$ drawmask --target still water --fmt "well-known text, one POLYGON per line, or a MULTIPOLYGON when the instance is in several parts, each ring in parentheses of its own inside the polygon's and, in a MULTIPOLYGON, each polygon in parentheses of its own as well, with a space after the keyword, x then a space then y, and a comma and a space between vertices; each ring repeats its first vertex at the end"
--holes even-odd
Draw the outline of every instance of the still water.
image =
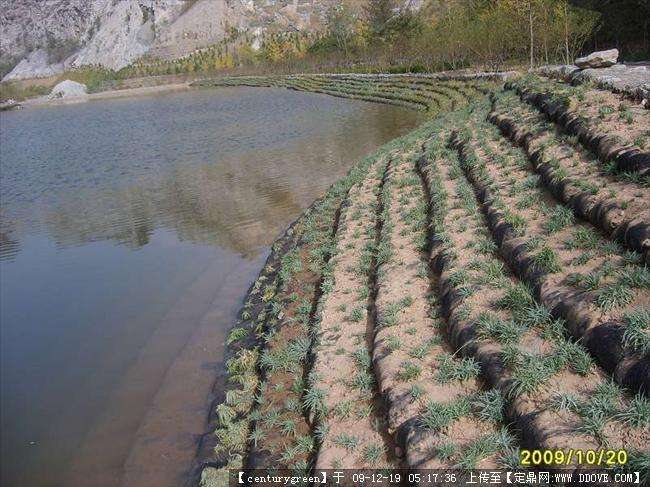
POLYGON ((248 285, 258 271, 275 236, 357 160, 388 140, 408 132, 422 120, 419 114, 399 108, 277 89, 224 88, 11 112, 0 116, 0 335, 2 486, 179 486, 195 452, 196 437, 203 429, 213 381, 220 372, 224 338, 248 285))

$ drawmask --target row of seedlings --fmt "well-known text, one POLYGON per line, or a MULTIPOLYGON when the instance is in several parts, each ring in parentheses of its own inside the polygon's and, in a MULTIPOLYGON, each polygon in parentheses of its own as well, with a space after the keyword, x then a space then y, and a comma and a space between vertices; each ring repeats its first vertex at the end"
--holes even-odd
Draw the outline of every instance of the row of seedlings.
POLYGON ((351 186, 357 182, 374 162, 374 157, 364 159, 330 189, 323 199, 314 204, 307 217, 303 218, 301 238, 294 254, 287 254, 283 260, 284 265, 280 273, 283 283, 274 304, 275 308, 274 316, 284 323, 274 334, 268 333, 267 346, 260 359, 262 374, 266 376, 266 380, 257 398, 258 408, 250 414, 255 426, 249 437, 249 455, 247 465, 251 468, 263 468, 270 469, 285 468, 305 472, 312 466, 316 444, 314 434, 317 404, 314 400, 315 391, 307 385, 306 377, 312 367, 314 344, 318 342, 320 331, 318 324, 320 312, 317 306, 321 298, 321 292, 328 288, 333 264, 329 262, 335 250, 339 227, 341 203, 351 186))
POLYGON ((506 248, 508 257, 547 307, 566 320, 572 335, 584 345, 600 363, 620 384, 648 392, 649 342, 647 315, 650 296, 650 272, 637 252, 622 250, 617 243, 603 237, 589 224, 576 220, 571 210, 556 202, 544 188, 539 186, 539 176, 530 174, 530 164, 523 152, 511 146, 499 134, 496 128, 482 119, 482 112, 477 111, 471 117, 474 134, 467 132, 459 142, 468 173, 487 208, 493 225, 504 223, 497 231, 499 245, 506 248))
POLYGON ((238 76, 236 77, 223 77, 199 80, 193 82, 190 86, 197 87, 227 87, 236 86, 259 87, 268 87, 275 86, 278 78, 270 76, 238 76))
POLYGON ((334 78, 322 76, 312 76, 311 79, 317 79, 340 91, 352 93, 364 92, 369 95, 386 99, 401 99, 407 102, 416 102, 428 107, 429 111, 447 109, 465 103, 479 92, 477 82, 436 80, 410 76, 395 77, 387 78, 379 76, 358 78, 351 75, 342 75, 334 78))
POLYGON ((394 156, 383 188, 381 200, 381 235, 377 246, 376 315, 372 357, 380 391, 387 405, 389 431, 397 440, 406 467, 412 469, 453 469, 492 468, 500 465, 508 455, 513 439, 503 425, 502 406, 498 393, 485 387, 479 378, 480 366, 473 358, 460 356, 446 338, 446 328, 438 300, 432 290, 438 281, 429 270, 429 202, 416 166, 422 151, 422 138, 403 147, 394 156))
POLYGON ((251 429, 251 415, 260 386, 259 364, 260 352, 263 342, 262 338, 271 324, 272 308, 271 302, 278 291, 283 257, 294 252, 299 238, 302 220, 309 218, 309 213, 305 213, 275 242, 261 272, 250 288, 239 313, 237 322, 227 337, 225 358, 226 372, 225 383, 217 398, 213 401, 208 418, 208 428, 210 432, 201 437, 197 459, 197 475, 200 474, 200 485, 218 485, 227 478, 229 470, 244 467, 247 444, 251 429))
POLYGON ((627 247, 644 254, 644 259, 647 264, 650 258, 650 174, 644 177, 636 173, 616 173, 612 163, 603 165, 583 149, 575 137, 558 135, 551 124, 538 113, 523 105, 514 93, 506 91, 495 97, 493 107, 488 117, 513 143, 522 147, 531 163, 531 167, 541 176, 540 181, 563 203, 571 208, 577 216, 590 222, 627 247))
POLYGON ((409 76, 396 78, 392 81, 383 82, 384 86, 390 87, 397 83, 401 85, 407 84, 410 90, 419 90, 425 96, 431 98, 434 104, 438 104, 440 110, 445 109, 452 109, 457 106, 462 105, 480 93, 478 89, 479 83, 471 81, 438 80, 430 78, 421 78, 409 76))
MULTIPOLYGON (((549 253, 556 252, 551 243, 560 231, 556 226, 558 213, 553 213, 544 218, 549 210, 539 209, 539 214, 527 213, 528 220, 516 211, 516 202, 507 195, 514 185, 498 180, 502 174, 483 153, 471 151, 472 143, 470 136, 453 139, 461 157, 461 164, 464 174, 471 183, 470 194, 476 192, 487 221, 491 237, 488 241, 499 250, 514 271, 535 290, 542 304, 536 304, 529 288, 520 283, 503 303, 515 308, 527 302, 535 305, 521 315, 520 323, 527 316, 535 320, 543 319, 546 325, 540 335, 550 337, 557 342, 548 354, 527 354, 526 358, 513 361, 517 366, 524 365, 519 370, 520 377, 537 387, 553 374, 565 375, 547 390, 549 398, 537 391, 534 398, 552 402, 541 405, 544 410, 560 409, 567 412, 567 419, 574 422, 574 427, 560 427, 553 417, 551 425, 565 435, 564 440, 552 448, 574 448, 578 439, 571 433, 579 433, 592 444, 616 449, 625 447, 633 458, 647 459, 647 436, 650 425, 650 402, 640 393, 632 396, 599 368, 595 368, 580 342, 562 337, 562 333, 568 327, 575 337, 575 331, 558 310, 563 304, 552 301, 550 297, 557 298, 557 293, 553 291, 553 276, 545 267, 549 253), (538 236, 531 242, 527 235, 529 228, 537 226, 541 222, 545 238, 538 236), (567 366, 574 377, 568 376, 567 366), (526 289, 526 293, 513 292, 526 289), (550 302, 553 306, 542 306, 550 302)), ((563 235, 573 241, 585 235, 579 224, 575 232, 563 235)), ((543 207, 538 198, 520 195, 521 199, 529 199, 543 207)), ((531 350, 550 350, 542 344, 535 344, 531 350)), ((594 347, 592 335, 585 345, 594 347)), ((506 363, 513 360, 506 354, 503 358, 506 363)), ((571 259, 561 259, 560 264, 565 265, 571 259)), ((515 172, 515 168, 508 167, 508 174, 515 172)), ((475 120, 469 119, 474 127, 475 120)))
POLYGON ((528 74, 514 83, 506 83, 506 88, 516 90, 523 100, 536 107, 568 133, 577 137, 581 143, 604 162, 613 162, 619 172, 639 172, 644 175, 650 174, 650 111, 625 99, 621 96, 606 90, 596 89, 588 84, 573 86, 528 74))
POLYGON ((310 425, 304 413, 302 404, 305 372, 309 366, 308 362, 311 345, 313 315, 319 294, 320 283, 327 267, 333 248, 333 240, 338 221, 338 211, 346 190, 344 180, 332 187, 324 197, 313 205, 299 224, 300 239, 296 248, 282 256, 279 274, 280 284, 277 294, 270 300, 272 320, 278 320, 275 326, 267 327, 264 337, 265 346, 259 360, 262 381, 256 399, 256 407, 250 415, 253 425, 248 438, 249 446, 246 465, 251 469, 278 468, 306 471, 309 467, 315 446, 310 425))
POLYGON ((433 98, 434 104, 439 103, 441 108, 449 108, 465 104, 478 95, 485 95, 494 88, 493 76, 470 75, 465 77, 435 76, 424 76, 415 74, 393 75, 362 75, 344 74, 327 77, 342 80, 348 80, 360 82, 371 82, 388 90, 395 89, 405 89, 414 90, 426 97, 433 98))
POLYGON ((395 105, 417 110, 441 111, 463 104, 476 95, 478 89, 475 83, 460 81, 436 81, 413 77, 383 79, 379 77, 369 77, 306 75, 292 75, 265 77, 260 76, 244 77, 227 77, 195 82, 193 86, 247 86, 258 87, 277 86, 296 90, 327 94, 334 96, 395 105))
POLYGON ((449 91, 443 91, 442 86, 443 82, 437 92, 421 88, 420 85, 414 84, 398 79, 385 81, 374 79, 368 79, 360 80, 356 79, 336 78, 336 82, 341 89, 346 89, 356 91, 364 91, 369 95, 391 99, 401 99, 411 102, 416 102, 426 107, 440 107, 444 105, 443 100, 449 100, 449 91))
MULTIPOLYGON (((530 289, 504 265, 479 206, 472 186, 466 178, 457 154, 438 140, 433 143, 425 172, 432 196, 434 212, 441 207, 434 223, 436 240, 442 242, 443 250, 437 255, 435 267, 439 273, 441 300, 448 319, 449 333, 457 348, 477 361, 486 380, 499 391, 490 399, 506 403, 506 416, 519 431, 522 446, 529 449, 586 450, 602 447, 643 450, 647 424, 647 402, 640 396, 631 399, 594 364, 586 351, 577 343, 564 337, 564 322, 553 318, 549 310, 535 299, 530 289)), ((578 468, 579 459, 567 455, 558 455, 553 460, 570 468, 578 468)), ((510 466, 519 466, 524 457, 517 452, 512 438, 506 445, 511 449, 510 466)))
POLYGON ((371 83, 364 87, 348 87, 340 85, 337 81, 326 78, 296 76, 288 78, 285 85, 289 88, 304 91, 326 94, 333 96, 402 106, 416 110, 426 110, 427 106, 425 102, 416 99, 412 96, 401 96, 394 93, 381 93, 376 90, 371 83))
POLYGON ((333 185, 323 198, 318 200, 301 216, 273 246, 271 253, 259 276, 251 287, 237 323, 228 336, 227 384, 222 401, 216 401, 211 416, 215 431, 202 438, 199 455, 199 468, 203 467, 200 482, 202 486, 222 485, 231 468, 273 468, 282 467, 301 470, 309 468, 314 451, 313 426, 307 417, 310 407, 304 375, 310 367, 307 356, 317 330, 314 326, 316 307, 320 294, 321 284, 328 274, 328 261, 335 246, 333 238, 337 228, 340 204, 348 189, 367 170, 373 159, 367 158, 354 166, 348 175, 333 185))
POLYGON ((375 394, 375 380, 372 372, 368 346, 368 329, 371 275, 368 266, 365 272, 359 272, 360 265, 372 258, 372 248, 375 243, 378 199, 389 158, 384 153, 351 188, 341 213, 331 274, 323 281, 321 301, 319 305, 319 336, 314 352, 314 364, 308 379, 308 390, 304 401, 316 425, 315 433, 320 445, 315 464, 315 469, 344 468, 398 467, 393 452, 386 448, 386 438, 384 413, 375 394))

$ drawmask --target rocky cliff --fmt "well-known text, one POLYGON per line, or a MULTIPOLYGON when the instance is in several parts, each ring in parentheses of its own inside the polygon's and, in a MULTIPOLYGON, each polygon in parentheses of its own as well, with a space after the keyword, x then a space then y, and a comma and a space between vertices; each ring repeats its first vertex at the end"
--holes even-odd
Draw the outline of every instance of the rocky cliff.
POLYGON ((109 68, 118 69, 126 65, 132 60, 146 52, 155 39, 157 30, 169 24, 183 12, 186 2, 182 0, 4 0, 5 4, 0 12, 0 62, 6 66, 18 63, 5 78, 9 79, 51 75, 66 68, 87 65, 102 65, 109 68))
POLYGON ((66 69, 88 65, 100 65, 113 69, 120 69, 147 52, 154 57, 169 58, 179 57, 223 39, 233 29, 258 32, 268 30, 307 30, 320 28, 326 9, 337 0, 3 0, 3 7, 0 11, 0 64, 6 80, 53 75, 66 69))

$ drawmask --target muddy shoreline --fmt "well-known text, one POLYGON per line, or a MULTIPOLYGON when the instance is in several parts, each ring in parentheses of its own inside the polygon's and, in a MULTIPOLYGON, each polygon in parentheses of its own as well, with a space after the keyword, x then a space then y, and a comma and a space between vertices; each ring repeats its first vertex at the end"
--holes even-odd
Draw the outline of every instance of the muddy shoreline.
POLYGON ((187 90, 191 88, 188 82, 163 85, 119 89, 87 94, 87 95, 56 99, 50 99, 46 96, 30 99, 12 104, 6 111, 11 111, 29 108, 63 106, 94 101, 125 98, 131 97, 155 95, 167 93, 187 90))

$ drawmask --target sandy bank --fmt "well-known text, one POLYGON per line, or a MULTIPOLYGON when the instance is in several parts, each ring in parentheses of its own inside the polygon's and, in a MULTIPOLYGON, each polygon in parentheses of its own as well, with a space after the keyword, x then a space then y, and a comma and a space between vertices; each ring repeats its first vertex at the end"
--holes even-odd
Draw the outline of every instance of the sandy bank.
POLYGON ((50 99, 46 96, 26 100, 18 105, 22 108, 34 107, 67 105, 91 101, 130 97, 141 96, 184 90, 191 88, 188 82, 178 83, 165 85, 145 87, 131 88, 117 90, 113 90, 66 98, 56 99, 50 99))

